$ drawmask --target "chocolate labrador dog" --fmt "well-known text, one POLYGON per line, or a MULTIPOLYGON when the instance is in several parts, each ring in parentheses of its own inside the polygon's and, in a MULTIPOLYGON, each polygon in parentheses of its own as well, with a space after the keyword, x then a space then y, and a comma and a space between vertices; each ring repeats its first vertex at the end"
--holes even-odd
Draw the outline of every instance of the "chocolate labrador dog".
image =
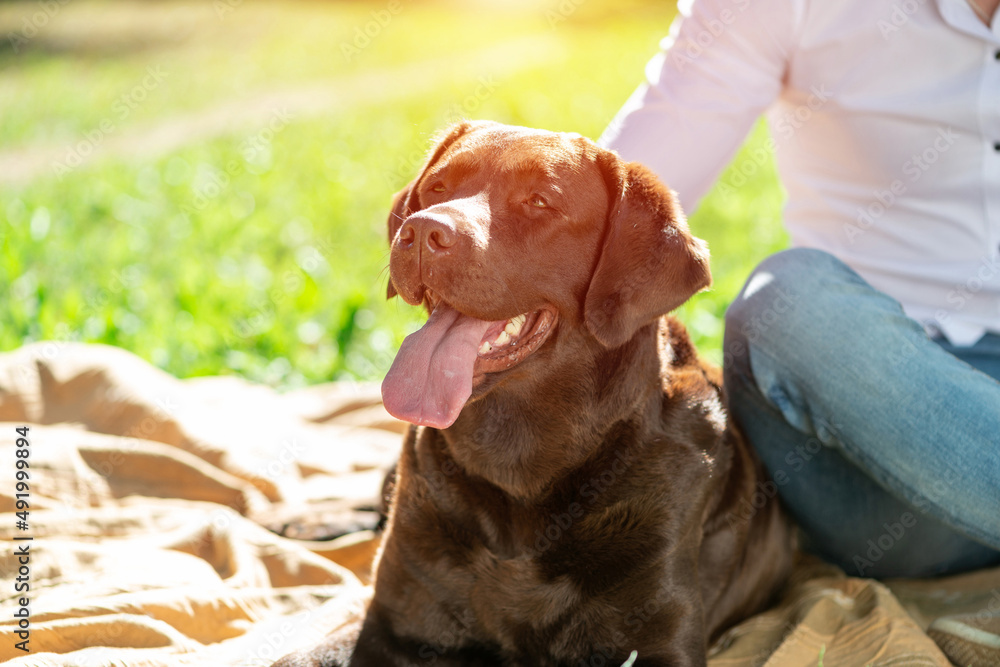
POLYGON ((428 323, 405 340, 381 388, 388 412, 412 424, 399 461, 391 512, 376 566, 374 594, 363 623, 328 638, 322 645, 279 661, 283 667, 311 665, 369 667, 432 665, 547 666, 620 665, 636 651, 635 666, 705 665, 707 646, 723 629, 767 605, 791 568, 791 531, 776 502, 760 492, 766 481, 759 461, 727 418, 720 373, 699 360, 680 322, 663 316, 710 283, 707 249, 691 235, 674 196, 651 173, 580 136, 468 121, 452 127, 435 148, 418 177, 397 196, 388 223, 391 247, 389 295, 428 308, 428 323))

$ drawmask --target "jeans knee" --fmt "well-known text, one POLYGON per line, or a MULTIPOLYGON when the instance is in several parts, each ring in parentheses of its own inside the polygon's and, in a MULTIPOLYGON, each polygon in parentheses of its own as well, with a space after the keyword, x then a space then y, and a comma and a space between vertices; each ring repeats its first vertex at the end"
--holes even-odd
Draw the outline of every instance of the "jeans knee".
POLYGON ((771 359, 795 366, 798 360, 808 365, 808 350, 821 349, 832 342, 827 340, 836 326, 830 319, 843 317, 844 304, 838 303, 843 286, 862 281, 850 268, 828 253, 816 249, 798 248, 778 253, 767 258, 752 273, 741 291, 727 311, 725 320, 724 365, 727 382, 749 381, 755 374, 751 369, 751 349, 757 366, 762 359, 771 359))
POLYGON ((838 291, 829 287, 836 282, 853 282, 859 279, 853 271, 829 253, 809 248, 796 248, 775 254, 763 261, 754 271, 726 313, 727 338, 744 340, 746 345, 755 345, 766 339, 773 339, 807 332, 812 324, 824 320, 830 304, 825 302, 838 291))
POLYGON ((771 305, 776 315, 784 313, 781 306, 797 299, 800 295, 817 293, 822 283, 827 280, 830 273, 838 273, 845 270, 852 273, 842 262, 826 252, 809 248, 794 248, 769 256, 751 273, 742 290, 727 310, 726 317, 727 324, 746 325, 771 305))

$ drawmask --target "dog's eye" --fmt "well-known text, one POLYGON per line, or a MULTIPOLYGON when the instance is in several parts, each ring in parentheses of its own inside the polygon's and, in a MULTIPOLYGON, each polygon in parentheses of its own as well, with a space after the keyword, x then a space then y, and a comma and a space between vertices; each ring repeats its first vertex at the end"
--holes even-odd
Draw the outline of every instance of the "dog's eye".
POLYGON ((430 189, 436 193, 443 193, 445 190, 445 185, 441 182, 437 182, 432 185, 430 189))
POLYGON ((548 204, 546 200, 541 196, 536 194, 532 196, 529 200, 529 204, 534 207, 539 208, 547 208, 548 204))

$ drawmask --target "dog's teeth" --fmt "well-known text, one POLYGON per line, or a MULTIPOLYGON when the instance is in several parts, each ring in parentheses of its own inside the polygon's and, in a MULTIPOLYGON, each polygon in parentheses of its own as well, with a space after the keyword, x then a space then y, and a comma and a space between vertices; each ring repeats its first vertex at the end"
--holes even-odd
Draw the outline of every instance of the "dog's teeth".
POLYGON ((501 331, 495 342, 499 346, 505 345, 512 339, 506 330, 501 331))
POLYGON ((488 341, 484 341, 479 350, 479 354, 488 354, 493 350, 492 345, 488 341))
POLYGON ((511 318, 505 326, 504 331, 512 337, 516 337, 521 331, 526 319, 526 315, 518 315, 517 317, 511 318))

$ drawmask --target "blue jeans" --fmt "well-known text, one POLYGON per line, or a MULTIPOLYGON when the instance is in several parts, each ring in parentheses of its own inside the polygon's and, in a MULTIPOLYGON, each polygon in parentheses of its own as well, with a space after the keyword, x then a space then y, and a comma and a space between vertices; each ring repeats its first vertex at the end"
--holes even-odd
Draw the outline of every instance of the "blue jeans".
POLYGON ((871 287, 855 272, 828 253, 810 249, 792 249, 768 258, 756 269, 727 313, 724 349, 726 382, 731 412, 763 460, 786 507, 801 529, 805 549, 843 568, 849 575, 881 577, 937 575, 1000 564, 1000 381, 1000 336, 989 334, 972 348, 954 348, 942 340, 930 339, 919 324, 906 316, 897 301, 871 287))

